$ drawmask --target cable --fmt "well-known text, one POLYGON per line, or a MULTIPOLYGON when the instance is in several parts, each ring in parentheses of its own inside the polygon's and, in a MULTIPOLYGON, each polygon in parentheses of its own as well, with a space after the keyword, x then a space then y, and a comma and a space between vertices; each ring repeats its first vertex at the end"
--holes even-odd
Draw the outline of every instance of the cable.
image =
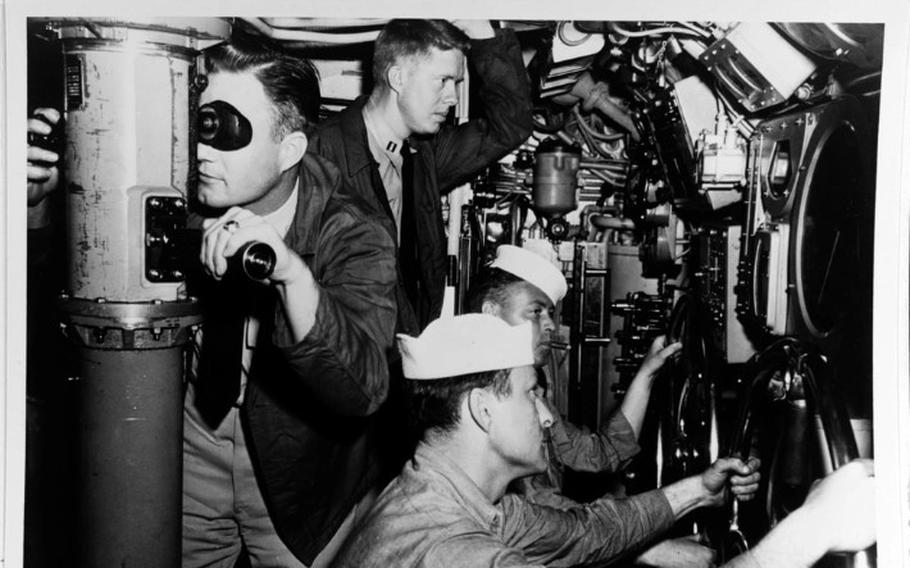
POLYGON ((579 131, 582 135, 589 150, 595 152, 603 158, 614 159, 614 156, 602 148, 598 142, 592 138, 589 132, 583 128, 579 128, 579 131))
POLYGON ((573 112, 579 125, 579 127, 587 131, 594 139, 609 142, 611 142, 622 139, 626 136, 622 133, 610 134, 604 134, 596 132, 587 122, 581 114, 578 107, 578 104, 573 106, 573 112))
POLYGON ((624 177, 613 175, 608 175, 608 173, 604 171, 600 171, 587 169, 585 170, 588 171, 596 177, 600 178, 603 181, 613 186, 619 187, 623 187, 625 182, 626 181, 624 177))
POLYGON ((615 22, 610 22, 608 25, 611 31, 623 36, 635 38, 640 37, 648 37, 665 34, 675 34, 700 37, 704 37, 701 33, 684 27, 680 27, 668 26, 638 31, 629 30, 619 27, 615 22))
POLYGON ((686 27, 697 33, 701 36, 707 39, 713 38, 712 34, 708 31, 691 22, 679 21, 678 24, 686 27))
POLYGON ((557 26, 557 36, 566 46, 572 47, 580 45, 586 42, 590 38, 592 34, 585 32, 585 35, 579 39, 575 40, 569 39, 565 34, 565 27, 572 23, 568 21, 561 21, 557 26))
POLYGON ((847 89, 854 87, 856 85, 877 77, 881 77, 882 73, 880 69, 879 70, 867 73, 851 79, 846 83, 844 84, 844 88, 847 89))

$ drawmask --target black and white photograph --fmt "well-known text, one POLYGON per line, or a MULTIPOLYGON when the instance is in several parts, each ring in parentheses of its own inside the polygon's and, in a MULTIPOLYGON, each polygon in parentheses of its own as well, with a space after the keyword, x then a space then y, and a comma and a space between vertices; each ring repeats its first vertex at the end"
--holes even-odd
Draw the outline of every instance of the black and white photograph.
POLYGON ((6 195, 2 236, 3 362, 0 566, 296 568, 578 566, 868 568, 910 565, 910 170, 909 9, 897 3, 871 7, 775 2, 747 9, 651 4, 616 9, 595 3, 484 6, 410 2, 384 7, 360 2, 145 6, 134 11, 15 1, 2 6, 6 195))

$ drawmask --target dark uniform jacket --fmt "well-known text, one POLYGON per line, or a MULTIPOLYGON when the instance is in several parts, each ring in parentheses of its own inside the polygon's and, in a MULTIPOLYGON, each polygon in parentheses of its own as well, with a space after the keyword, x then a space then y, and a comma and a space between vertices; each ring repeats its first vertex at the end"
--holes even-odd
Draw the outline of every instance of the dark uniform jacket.
MULTIPOLYGON (((269 294, 266 303, 272 306, 262 322, 242 408, 253 463, 272 520, 280 537, 295 555, 308 565, 328 542, 351 509, 374 484, 378 473, 372 414, 386 398, 388 389, 387 351, 392 347, 395 316, 394 286, 396 280, 394 243, 375 214, 370 214, 360 198, 341 185, 337 169, 322 158, 306 154, 301 163, 298 200, 294 220, 284 242, 304 260, 318 283, 320 294, 314 327, 302 341, 295 343, 274 289, 262 287, 269 294)), ((224 309, 224 306, 206 306, 202 297, 204 309, 224 309)))
MULTIPOLYGON (((455 127, 444 127, 433 137, 412 138, 409 143, 416 152, 413 161, 414 219, 420 269, 420 290, 417 305, 410 305, 400 281, 397 293, 399 314, 398 331, 415 335, 441 313, 447 266, 447 243, 442 218, 440 197, 519 145, 530 136, 532 127, 530 89, 518 42, 511 30, 501 30, 494 39, 472 41, 469 60, 473 67, 471 78, 476 80, 484 115, 455 127)), ((321 124, 310 141, 310 150, 329 159, 340 167, 345 185, 369 202, 374 212, 381 215, 388 234, 397 239, 397 231, 377 166, 370 151, 362 111, 367 97, 361 97, 342 112, 321 124)))

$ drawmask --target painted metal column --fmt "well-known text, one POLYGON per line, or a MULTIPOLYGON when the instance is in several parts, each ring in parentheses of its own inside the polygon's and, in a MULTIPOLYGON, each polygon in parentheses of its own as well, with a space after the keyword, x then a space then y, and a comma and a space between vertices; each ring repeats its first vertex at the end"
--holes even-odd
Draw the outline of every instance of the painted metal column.
POLYGON ((196 300, 183 294, 185 247, 181 247, 195 156, 190 126, 194 108, 195 62, 200 48, 227 35, 228 24, 216 19, 130 21, 70 19, 51 21, 62 42, 65 67, 65 177, 68 280, 61 302, 67 334, 77 350, 78 368, 78 474, 77 566, 179 567, 181 556, 183 352, 201 318, 196 300))

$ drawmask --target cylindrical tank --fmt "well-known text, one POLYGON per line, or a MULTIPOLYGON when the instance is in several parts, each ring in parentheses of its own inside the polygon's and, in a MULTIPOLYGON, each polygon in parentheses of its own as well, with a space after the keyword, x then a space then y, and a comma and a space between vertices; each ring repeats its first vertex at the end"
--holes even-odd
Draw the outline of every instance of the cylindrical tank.
POLYGON ((78 366, 79 489, 75 539, 79 546, 74 565, 140 567, 179 566, 181 549, 183 349, 200 317, 195 299, 181 297, 184 273, 178 244, 186 222, 188 193, 194 154, 190 135, 196 55, 205 42, 227 36, 228 25, 219 19, 205 19, 132 21, 68 19, 52 21, 62 41, 65 69, 66 148, 64 154, 67 214, 68 284, 60 300, 68 337, 76 345, 78 366))
POLYGON ((536 151, 533 173, 533 205, 538 214, 548 218, 559 217, 577 209, 577 176, 581 159, 581 151, 578 146, 568 144, 558 139, 552 138, 541 142, 536 151))

